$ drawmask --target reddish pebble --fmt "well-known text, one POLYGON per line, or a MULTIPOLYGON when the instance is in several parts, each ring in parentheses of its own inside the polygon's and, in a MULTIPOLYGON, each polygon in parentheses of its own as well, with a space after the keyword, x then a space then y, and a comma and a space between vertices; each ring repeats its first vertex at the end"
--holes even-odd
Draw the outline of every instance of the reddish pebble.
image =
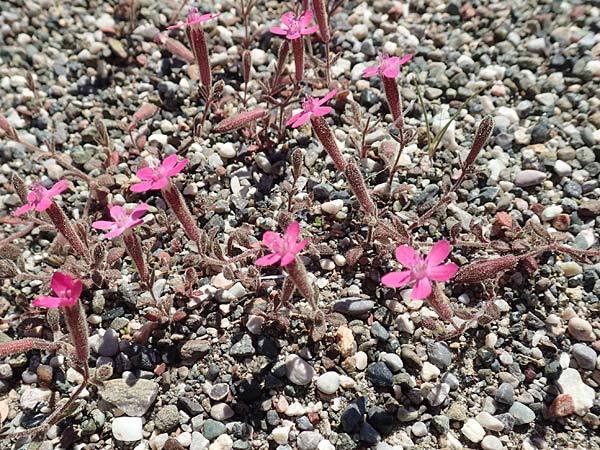
POLYGON ((559 214, 553 219, 552 224, 555 229, 561 231, 566 231, 569 229, 570 223, 570 216, 567 214, 561 213, 563 214, 559 214))
POLYGON ((574 413, 575 409, 573 398, 568 394, 559 394, 554 400, 550 407, 550 411, 553 416, 558 417, 565 417, 574 413))

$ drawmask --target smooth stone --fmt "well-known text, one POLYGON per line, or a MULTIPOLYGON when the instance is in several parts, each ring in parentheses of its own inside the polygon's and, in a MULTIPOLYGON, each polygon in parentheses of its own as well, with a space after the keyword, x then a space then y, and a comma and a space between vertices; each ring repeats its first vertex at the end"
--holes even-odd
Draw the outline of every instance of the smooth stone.
POLYGON ((547 177, 546 173, 540 171, 527 169, 529 170, 524 170, 518 173, 515 178, 515 184, 520 187, 528 187, 537 185, 543 182, 547 177))
POLYGON ((438 406, 444 403, 450 391, 450 386, 445 383, 440 383, 433 388, 427 395, 427 399, 432 406, 438 406))
POLYGON ((559 159, 559 160, 556 161, 554 165, 554 169, 555 173, 559 176, 569 176, 572 172, 572 167, 567 163, 566 162, 559 159))
POLYGON ((560 388, 561 393, 570 395, 573 400, 574 412, 580 415, 584 415, 594 404, 595 393, 594 389, 583 382, 579 373, 576 369, 570 368, 566 368, 561 374, 555 384, 560 388))
POLYGON ((193 431, 191 437, 191 441, 189 449, 192 450, 206 450, 210 444, 210 441, 199 432, 197 431, 193 431))
POLYGON ((159 385, 155 382, 150 380, 129 378, 125 379, 115 379, 104 382, 103 386, 99 391, 101 398, 118 408, 129 416, 140 417, 144 415, 153 404, 159 391, 159 385))
POLYGON ((489 413, 490 412, 483 411, 476 416, 476 420, 485 428, 492 431, 497 432, 501 432, 504 428, 504 424, 489 413))
POLYGON ((226 434, 222 434, 209 446, 209 450, 230 450, 233 448, 233 444, 234 444, 233 440, 230 436, 226 434))
POLYGON ((507 404, 505 405, 510 405, 514 403, 515 396, 515 392, 514 388, 512 384, 507 382, 503 382, 499 387, 495 395, 495 400, 500 403, 507 404))
POLYGON ((447 344, 443 342, 436 342, 427 346, 427 352, 430 362, 440 369, 445 369, 451 365, 452 359, 452 353, 449 348, 447 344))
POLYGON ((133 442, 141 440, 143 437, 143 423, 141 417, 118 417, 113 419, 111 424, 112 434, 115 439, 122 442, 133 442))
POLYGON ((371 300, 365 300, 359 299, 357 300, 342 300, 337 302, 333 304, 333 311, 339 312, 343 314, 354 315, 361 315, 366 313, 372 310, 375 305, 375 302, 371 300))
POLYGON ((438 377, 439 377, 440 373, 440 369, 429 362, 425 361, 421 370, 421 376, 424 381, 429 381, 438 377))
POLYGON ((297 355, 288 355, 285 364, 287 378, 293 383, 297 385, 305 385, 310 383, 315 376, 315 371, 312 366, 297 355))
POLYGON ((596 367, 597 355, 595 351, 590 347, 584 344, 580 343, 573 344, 572 352, 575 359, 579 367, 586 370, 592 370, 596 367))
POLYGON ((481 442, 481 448, 484 450, 502 450, 505 448, 502 442, 498 437, 492 435, 488 435, 484 437, 484 438, 481 442))
POLYGON ((514 402, 508 412, 512 415, 515 420, 515 425, 521 425, 530 423, 534 421, 536 416, 534 412, 527 406, 519 402, 514 402))
POLYGON ((226 420, 230 418, 234 415, 234 411, 228 404, 224 403, 219 403, 212 406, 210 410, 210 414, 212 418, 218 421, 222 421, 226 420))
POLYGON ((332 394, 336 392, 340 385, 340 375, 336 372, 331 371, 323 374, 316 380, 316 386, 319 391, 325 394, 332 394))
POLYGON ((470 441, 474 443, 480 442, 484 437, 486 433, 484 428, 480 425, 478 421, 470 417, 464 424, 461 429, 462 434, 470 441))
POLYGON ((224 434, 227 430, 225 424, 215 420, 211 419, 207 419, 204 423, 202 427, 202 433, 205 438, 211 441, 220 436, 224 434))
POLYGON ((577 340, 582 341, 591 342, 595 340, 596 338, 591 325, 588 321, 582 318, 575 316, 570 319, 568 323, 568 331, 571 336, 577 340))
POLYGON ((411 432, 414 436, 419 437, 425 436, 428 432, 426 424, 423 422, 419 421, 415 423, 414 423, 411 428, 411 432))
POLYGON ((339 199, 338 199, 326 202, 321 205, 321 210, 326 213, 331 215, 335 215, 336 214, 340 211, 342 210, 344 204, 343 200, 339 199))
POLYGON ((324 438, 319 432, 315 431, 303 431, 297 436, 296 442, 298 450, 317 450, 319 444, 324 438))
POLYGON ((290 426, 279 426, 275 428, 274 428, 271 433, 271 438, 278 444, 282 445, 287 444, 289 438, 290 426))
POLYGON ((240 358, 252 356, 256 352, 252 342, 252 338, 248 334, 244 334, 240 340, 230 347, 229 353, 231 356, 240 358))

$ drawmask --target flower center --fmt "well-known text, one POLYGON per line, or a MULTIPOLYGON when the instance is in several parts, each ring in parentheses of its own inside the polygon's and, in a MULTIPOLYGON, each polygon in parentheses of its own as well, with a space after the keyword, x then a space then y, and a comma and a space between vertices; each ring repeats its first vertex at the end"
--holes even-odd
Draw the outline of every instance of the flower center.
POLYGON ((385 71, 388 68, 390 64, 389 62, 390 58, 388 54, 386 53, 382 53, 384 54, 380 54, 378 58, 379 62, 379 67, 381 71, 385 71))
POLYGON ((36 182, 30 187, 30 191, 33 195, 35 200, 34 201, 35 203, 39 203, 45 196, 47 191, 45 187, 40 183, 36 182))
POLYGON ((425 278, 427 274, 427 266, 425 262, 426 261, 420 261, 412 268, 412 272, 415 279, 419 280, 425 278))
POLYGON ((296 33, 300 33, 302 28, 300 22, 299 18, 296 16, 290 21, 289 30, 289 34, 296 33))
POLYGON ((304 112, 311 112, 314 110, 315 106, 315 99, 310 96, 311 95, 306 95, 302 102, 302 108, 304 112))

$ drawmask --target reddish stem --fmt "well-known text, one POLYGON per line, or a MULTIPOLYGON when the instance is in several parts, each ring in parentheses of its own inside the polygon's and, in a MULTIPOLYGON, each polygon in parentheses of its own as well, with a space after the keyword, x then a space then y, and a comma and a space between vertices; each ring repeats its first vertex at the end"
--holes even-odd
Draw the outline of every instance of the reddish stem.
POLYGON ((186 31, 197 63, 199 68, 200 78, 203 84, 208 90, 210 92, 212 88, 212 75, 207 47, 205 34, 201 25, 202 24, 198 24, 187 27, 186 31))
POLYGON ((181 223, 188 238, 198 244, 200 240, 200 232, 193 217, 192 216, 186 204, 184 199, 178 189, 173 185, 169 183, 167 186, 161 189, 163 197, 166 202, 175 214, 179 221, 181 223))
POLYGON ((87 379, 89 374, 89 369, 88 362, 89 356, 88 329, 83 310, 79 302, 73 305, 60 307, 65 316, 65 323, 69 332, 75 348, 75 355, 79 364, 82 366, 84 378, 87 379))
POLYGON ((347 164, 342 154, 337 145, 332 131, 323 116, 319 116, 311 115, 311 121, 312 127, 315 133, 327 152, 333 160, 338 170, 343 172, 347 164))

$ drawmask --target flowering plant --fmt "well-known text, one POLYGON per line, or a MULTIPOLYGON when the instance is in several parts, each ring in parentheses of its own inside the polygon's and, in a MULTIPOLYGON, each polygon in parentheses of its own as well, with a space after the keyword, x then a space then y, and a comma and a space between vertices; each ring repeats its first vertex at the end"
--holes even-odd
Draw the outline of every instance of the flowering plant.
POLYGON ((270 231, 265 232, 261 243, 270 249, 273 252, 260 258, 256 261, 256 265, 263 266, 271 265, 280 262, 281 267, 286 266, 293 262, 297 253, 304 249, 309 242, 308 237, 301 241, 297 242, 300 232, 299 222, 293 221, 286 229, 284 235, 270 231))
POLYGON ((143 222, 142 216, 148 211, 149 207, 146 203, 142 203, 128 213, 122 206, 115 205, 110 208, 109 212, 114 221, 99 220, 92 223, 92 227, 102 230, 112 230, 102 236, 105 238, 109 238, 111 239, 120 235, 126 230, 142 224, 143 222))
POLYGON ((425 259, 420 255, 412 247, 405 245, 399 246, 396 250, 395 254, 396 258, 407 270, 389 273, 383 276, 381 281, 384 285, 397 288, 405 286, 414 281, 415 283, 411 294, 413 299, 421 300, 425 299, 431 295, 432 291, 431 281, 444 282, 452 278, 458 270, 458 266, 453 263, 441 264, 448 256, 450 252, 450 243, 446 240, 441 240, 434 245, 425 259))
POLYGON ((32 306, 39 306, 49 308, 56 308, 62 306, 72 306, 76 304, 82 292, 82 284, 81 280, 75 280, 68 275, 60 272, 56 272, 52 275, 51 284, 52 289, 57 296, 42 296, 38 297, 32 301, 32 306))

